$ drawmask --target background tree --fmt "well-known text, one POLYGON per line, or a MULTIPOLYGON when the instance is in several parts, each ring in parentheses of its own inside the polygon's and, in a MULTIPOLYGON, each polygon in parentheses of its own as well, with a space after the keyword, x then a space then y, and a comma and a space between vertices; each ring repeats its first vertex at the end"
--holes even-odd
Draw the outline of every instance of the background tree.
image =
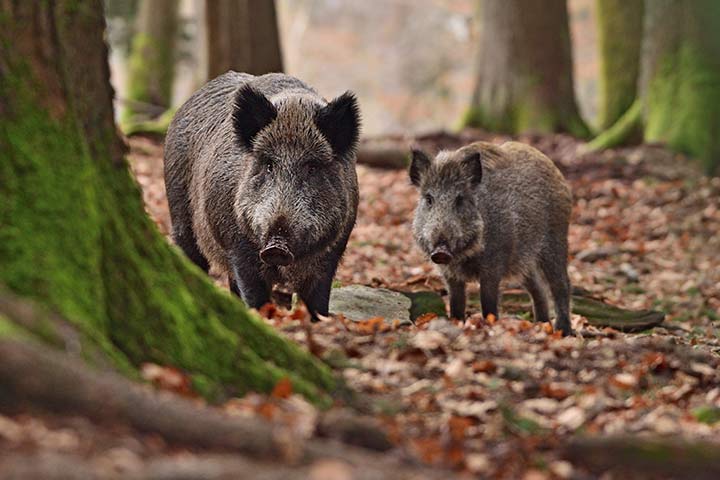
POLYGON ((275 5, 273 0, 206 0, 206 10, 205 14, 207 29, 208 79, 211 79, 229 70, 233 70, 258 75, 271 72, 281 72, 283 68, 275 5))
POLYGON ((644 140, 650 142, 663 142, 672 148, 699 158, 707 173, 717 173, 720 162, 720 3, 710 0, 655 0, 646 3, 643 38, 640 65, 639 98, 618 121, 589 144, 590 149, 608 148, 623 143, 637 128, 642 131, 644 140))
POLYGON ((602 131, 614 124, 632 105, 636 97, 639 74, 640 49, 642 40, 644 4, 643 0, 596 0, 600 67, 599 78, 599 117, 598 126, 602 131))
MULTIPOLYGON (((208 396, 223 392, 270 391, 280 378, 289 377, 298 391, 317 401, 324 397, 321 391, 333 388, 334 382, 328 369, 295 345, 283 339, 227 293, 217 289, 206 276, 170 246, 144 212, 139 190, 124 159, 124 146, 114 126, 107 51, 103 39, 104 24, 101 0, 58 0, 54 2, 0 2, 0 246, 0 284, 55 311, 71 321, 82 335, 78 347, 86 357, 97 351, 123 372, 133 375, 138 364, 148 361, 178 367, 191 374, 196 389, 208 396)), ((43 339, 43 331, 32 332, 0 315, 0 336, 43 339)))
POLYGON ((642 60, 640 89, 644 99, 644 139, 649 142, 660 141, 665 142, 674 149, 699 157, 708 173, 716 172, 720 163, 720 2, 712 0, 660 0, 647 2, 642 60))
POLYGON ((476 126, 509 133, 532 131, 543 133, 565 131, 581 137, 587 136, 589 132, 578 112, 573 85, 572 61, 566 0, 548 0, 540 2, 530 2, 522 0, 480 0, 479 5, 480 31, 479 52, 476 84, 471 104, 463 123, 469 126, 476 126))
POLYGON ((175 63, 175 49, 178 26, 178 0, 141 0, 136 20, 136 31, 133 38, 128 63, 127 103, 123 111, 123 123, 127 124, 156 117, 166 111, 171 105, 175 63))

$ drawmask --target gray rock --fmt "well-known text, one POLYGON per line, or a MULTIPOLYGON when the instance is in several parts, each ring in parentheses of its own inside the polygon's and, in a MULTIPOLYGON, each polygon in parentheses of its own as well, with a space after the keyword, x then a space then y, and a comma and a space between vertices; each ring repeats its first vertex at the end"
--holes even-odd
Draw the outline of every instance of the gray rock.
POLYGON ((402 324, 411 324, 410 315, 411 300, 401 293, 381 288, 372 288, 360 285, 351 285, 346 287, 332 288, 329 308, 331 313, 336 314, 342 313, 346 318, 357 322, 374 317, 383 317, 388 324, 397 319, 402 324))

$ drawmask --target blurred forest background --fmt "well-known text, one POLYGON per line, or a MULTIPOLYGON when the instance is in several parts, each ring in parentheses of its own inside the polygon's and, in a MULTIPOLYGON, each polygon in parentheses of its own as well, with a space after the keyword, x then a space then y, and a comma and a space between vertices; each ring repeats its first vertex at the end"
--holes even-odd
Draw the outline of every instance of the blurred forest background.
POLYGON ((431 478, 587 479, 592 478, 720 478, 720 178, 716 176, 720 162, 720 2, 711 0, 57 0, 41 2, 0 0, 0 478, 116 479, 233 478, 431 478), (361 198, 356 225, 332 290, 356 299, 357 318, 340 314, 311 325, 307 311, 280 288, 276 302, 253 312, 226 292, 226 277, 209 277, 189 263, 167 240, 171 228, 163 178, 163 135, 177 107, 204 82, 230 69, 257 74, 280 70, 303 79, 328 99, 348 89, 357 93, 365 120, 357 167, 361 198), (418 197, 406 174, 408 147, 415 143, 430 152, 478 141, 522 140, 546 153, 566 177, 573 191, 568 272, 573 286, 572 323, 577 335, 565 338, 531 319, 529 299, 512 281, 505 286, 500 319, 481 316, 477 285, 469 286, 467 323, 446 319, 446 285, 412 240, 411 219, 418 197), (388 296, 403 299, 402 317, 376 310, 388 296))
MULTIPOLYGON (((349 89, 357 93, 363 108, 364 134, 371 135, 424 132, 458 126, 473 93, 477 49, 478 28, 474 20, 478 4, 473 0, 399 0, 359 2, 332 0, 276 0, 276 6, 284 72, 305 80, 329 99, 349 89)), ((205 0, 179 0, 179 2, 156 2, 157 15, 164 8, 177 8, 178 15, 175 50, 175 72, 171 100, 171 105, 179 105, 207 79, 208 56, 203 37, 206 33, 205 0)), ((598 53, 596 48, 595 5, 594 0, 570 0, 568 4, 573 45, 575 85, 582 114, 593 125, 597 124, 598 53)), ((118 114, 122 111, 128 90, 128 60, 133 34, 138 31, 139 0, 106 0, 113 83, 118 93, 118 114)))

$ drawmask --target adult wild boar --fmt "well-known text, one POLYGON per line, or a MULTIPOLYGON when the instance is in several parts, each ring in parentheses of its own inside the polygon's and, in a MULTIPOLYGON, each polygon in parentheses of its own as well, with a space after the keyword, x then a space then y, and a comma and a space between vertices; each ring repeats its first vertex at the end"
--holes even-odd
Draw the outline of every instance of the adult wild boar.
POLYGON ((355 96, 348 92, 329 102, 300 80, 283 74, 257 75, 229 72, 205 84, 178 110, 168 130, 165 147, 165 179, 172 223, 172 238, 194 263, 207 272, 211 264, 228 274, 231 290, 240 296, 248 306, 257 308, 269 301, 272 284, 287 283, 303 300, 314 317, 328 314, 328 302, 333 277, 355 222, 358 203, 358 187, 355 169, 355 156, 360 126, 359 108, 355 96))

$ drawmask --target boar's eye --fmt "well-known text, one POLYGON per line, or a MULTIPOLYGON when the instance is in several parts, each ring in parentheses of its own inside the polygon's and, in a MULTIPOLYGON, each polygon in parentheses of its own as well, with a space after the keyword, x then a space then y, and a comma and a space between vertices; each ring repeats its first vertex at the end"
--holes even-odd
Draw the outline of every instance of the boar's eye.
POLYGON ((458 195, 455 200, 455 204, 457 208, 461 208, 464 204, 465 200, 463 196, 462 195, 458 195))
POLYGON ((311 160, 307 162, 307 170, 309 174, 313 174, 322 167, 322 163, 318 160, 311 160))
POLYGON ((431 194, 430 195, 429 193, 424 195, 424 199, 426 203, 428 206, 432 206, 434 200, 431 194))
POLYGON ((265 169, 267 172, 268 173, 272 173, 273 171, 274 166, 272 161, 268 160, 266 160, 265 163, 265 169))

